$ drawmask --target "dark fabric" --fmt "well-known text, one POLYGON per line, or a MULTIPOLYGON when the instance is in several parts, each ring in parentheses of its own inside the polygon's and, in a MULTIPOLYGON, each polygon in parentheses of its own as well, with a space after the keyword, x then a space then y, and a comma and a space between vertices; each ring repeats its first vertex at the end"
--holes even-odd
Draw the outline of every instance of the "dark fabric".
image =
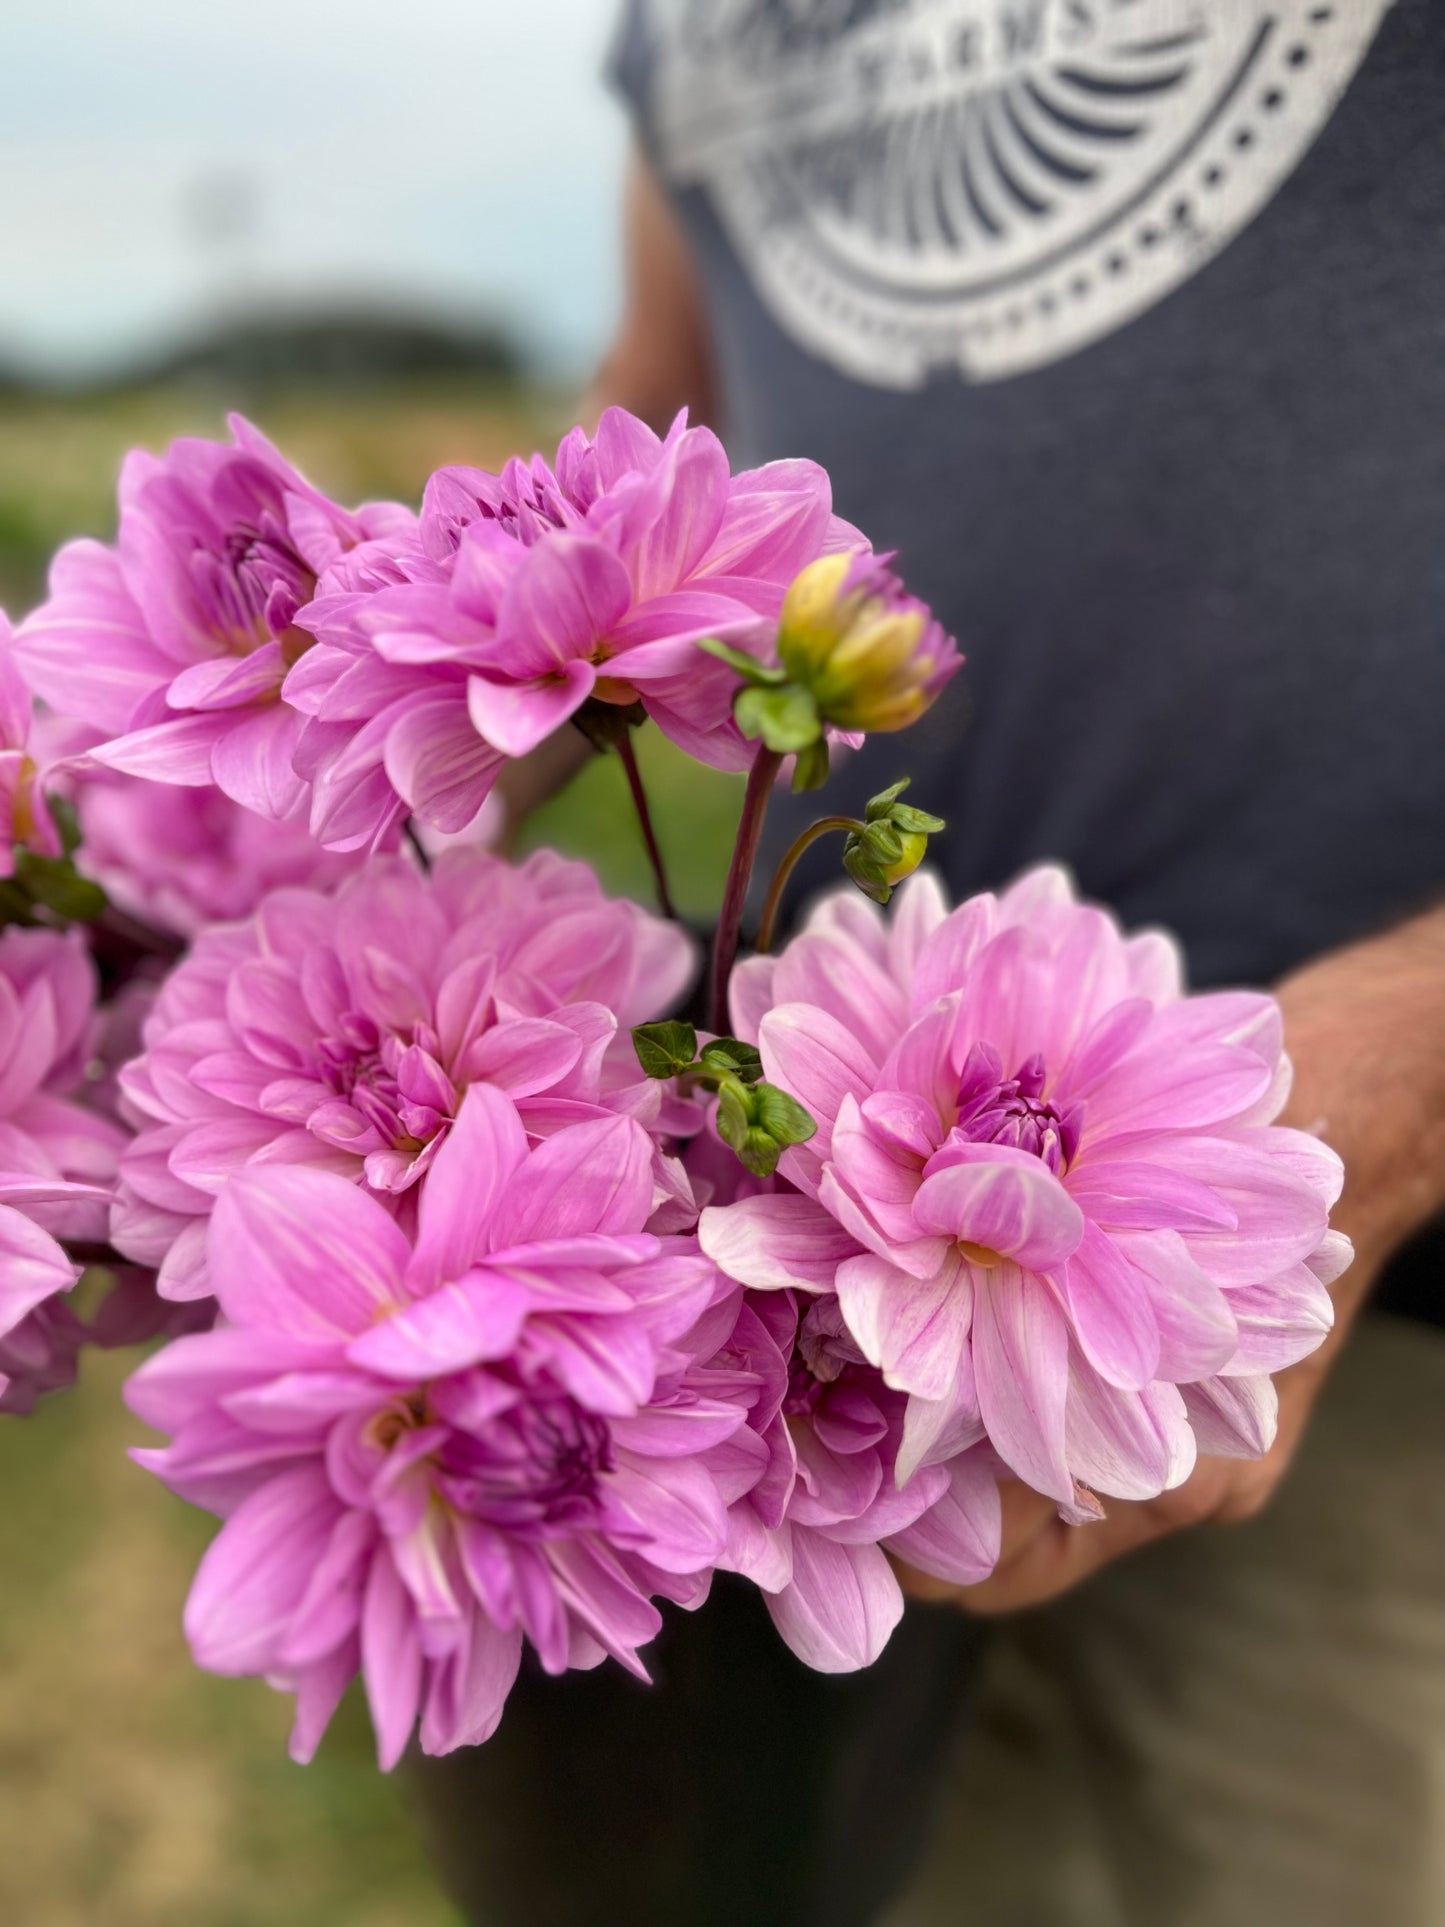
MULTIPOLYGON (((1445 9, 1435 0, 1397 0, 1333 112, 1269 201, 1187 280, 1100 339, 1032 371, 976 386, 950 372, 908 392, 867 385, 805 348, 760 295, 705 185, 684 185, 676 195, 707 288, 731 451, 738 463, 808 454, 832 472, 837 507, 888 549, 961 640, 968 666, 932 716, 903 738, 873 740, 830 786, 828 808, 848 808, 907 771, 915 801, 950 821, 938 850, 955 895, 1001 884, 1029 862, 1058 857, 1128 924, 1163 923, 1183 937, 1195 985, 1269 982, 1298 962, 1433 903, 1445 882, 1445 351, 1445 9)), ((614 65, 666 181, 669 164, 651 120, 656 49, 645 4, 629 10, 614 65)), ((1387 1288, 1396 1307, 1445 1322, 1445 1263, 1436 1255, 1387 1288)), ((860 3, 826 10, 843 34, 921 9, 860 3)), ((738 6, 736 32, 760 32, 763 16, 820 19, 823 8, 738 6)), ((799 879, 800 892, 837 877, 837 849, 820 843, 799 879)), ((775 845, 809 812, 806 800, 776 810, 775 845)))
POLYGON ((612 1665, 551 1680, 533 1668, 518 1680, 499 1731, 487 1744, 436 1761, 414 1755, 407 1768, 433 1854, 468 1923, 492 1927, 868 1927, 918 1857, 948 1739, 970 1690, 983 1630, 948 1609, 911 1608, 877 1665, 862 1674, 834 1678, 810 1672, 783 1647, 754 1588, 724 1577, 697 1614, 674 1614, 649 1656, 657 1683, 650 1689, 612 1665))

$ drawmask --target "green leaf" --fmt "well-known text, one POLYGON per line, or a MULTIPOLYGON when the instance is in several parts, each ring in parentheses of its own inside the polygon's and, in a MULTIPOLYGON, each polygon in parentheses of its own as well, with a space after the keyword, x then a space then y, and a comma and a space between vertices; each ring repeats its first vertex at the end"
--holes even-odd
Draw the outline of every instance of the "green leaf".
POLYGON ((696 647, 732 668, 751 685, 758 687, 773 687, 783 685, 787 679, 785 670, 778 668, 769 668, 747 653, 716 638, 704 638, 697 641, 696 647))
POLYGON ((749 687, 740 692, 734 702, 734 716, 743 735, 750 740, 761 739, 769 750, 782 754, 806 750, 819 741, 822 726, 812 695, 795 685, 789 684, 778 688, 749 687))
POLYGON ((806 1142, 816 1134, 817 1123, 798 1101, 775 1085, 764 1082, 758 1084, 752 1093, 756 1111, 757 1124, 780 1146, 785 1147, 806 1142))
POLYGON ((635 1051, 645 1075, 654 1079, 669 1079, 690 1068, 695 1061, 697 1049, 696 1031, 692 1025, 676 1020, 665 1021, 634 1027, 631 1033, 635 1051))
POLYGON ((782 1147, 764 1130, 759 1127, 752 1127, 746 1134, 742 1145, 734 1147, 740 1161, 749 1172, 760 1177, 771 1177, 776 1170, 781 1154, 782 1147))
POLYGON ((821 788, 827 780, 829 773, 829 747, 825 736, 821 736, 814 744, 798 753, 791 784, 792 793, 801 794, 821 788))
POLYGON ((703 1067, 717 1075, 731 1073, 745 1083, 755 1081, 762 1076, 762 1065, 759 1051, 755 1047, 729 1037, 715 1039, 703 1048, 699 1061, 703 1067))

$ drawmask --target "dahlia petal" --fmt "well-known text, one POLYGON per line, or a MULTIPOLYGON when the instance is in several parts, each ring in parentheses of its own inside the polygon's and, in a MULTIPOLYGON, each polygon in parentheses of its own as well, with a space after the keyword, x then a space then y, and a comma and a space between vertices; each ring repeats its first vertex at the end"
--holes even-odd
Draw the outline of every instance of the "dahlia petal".
POLYGON ((976 896, 946 916, 920 948, 911 985, 912 1008, 916 1014, 960 990, 996 929, 997 903, 991 895, 976 896))
POLYGON ((1067 1452, 1074 1475, 1091 1489, 1121 1499, 1145 1500, 1180 1484, 1194 1468, 1196 1446, 1180 1391, 1174 1386, 1156 1384, 1135 1392, 1114 1388, 1085 1368, 1071 1373, 1067 1411, 1067 1452))
POLYGON ((1165 1164, 1129 1160, 1126 1151, 1119 1156, 1085 1157, 1068 1171, 1067 1190, 1092 1222, 1106 1229, 1236 1229, 1236 1215, 1209 1185, 1165 1164))
POLYGON ((212 757, 215 747, 235 724, 224 712, 202 712, 138 729, 98 746, 89 753, 94 761, 123 774, 188 787, 207 787, 213 783, 212 757))
POLYGON ((1182 1240, 1175 1232, 1121 1233, 1117 1244, 1145 1280, 1160 1338, 1160 1351, 1156 1377, 1171 1383, 1185 1383, 1210 1376, 1223 1368, 1234 1355, 1239 1336, 1233 1295, 1224 1293, 1192 1259, 1182 1240))
POLYGON ((536 1299, 513 1276, 479 1267, 451 1283, 437 1285, 428 1295, 362 1332, 346 1349, 349 1361, 367 1371, 403 1382, 422 1381, 508 1356, 536 1299))
POLYGON ((362 1672, 376 1736, 380 1770, 389 1771, 400 1761, 415 1722, 421 1697, 423 1662, 415 1610, 390 1555, 383 1549, 373 1560, 366 1590, 361 1627, 362 1672))
POLYGON ((306 1765, 313 1759, 326 1730, 360 1664, 359 1643, 352 1640, 301 1672, 295 1679, 296 1714, 288 1744, 288 1755, 295 1764, 306 1765))
POLYGON ((948 1395, 934 1401, 914 1395, 908 1401, 894 1472, 900 1486, 910 1482, 922 1466, 940 1464, 952 1460, 985 1437, 979 1406, 971 1350, 963 1353, 957 1378, 948 1395))
POLYGON ((545 1237, 565 1237, 584 1232, 627 1232, 646 1221, 652 1196, 652 1145, 645 1132, 628 1117, 613 1117, 581 1124, 538 1145, 500 1199, 490 1230, 493 1251, 545 1237))
POLYGON ((1092 1224, 1086 1224, 1080 1243, 1063 1268, 1059 1281, 1081 1351, 1103 1380, 1124 1390, 1139 1391, 1155 1377, 1160 1362, 1161 1338, 1148 1283, 1120 1248, 1092 1224))
POLYGON ((609 1509, 638 1532, 638 1548, 649 1562, 666 1572, 691 1573, 716 1563, 727 1542, 727 1516, 704 1466, 689 1460, 653 1460, 619 1454, 619 1464, 608 1480, 609 1509))
POLYGON ((1254 1103, 1271 1082, 1271 1067, 1247 1046, 1229 1043, 1200 1043, 1186 1052, 1173 1049, 1155 1033, 1168 1012, 1189 1007, 1181 1003, 1158 1015, 1146 1039, 1087 1094, 1089 1133, 1098 1139, 1168 1131, 1194 1130, 1224 1123, 1254 1103))
POLYGON ((1026 1270, 1046 1270, 1064 1264, 1089 1229, 1077 1204, 1038 1156, 996 1143, 948 1143, 930 1163, 913 1202, 913 1218, 920 1231, 967 1241, 1011 1259, 1026 1270))
POLYGON ((1180 1387, 1199 1450, 1212 1456, 1262 1458, 1272 1447, 1277 1432, 1278 1398, 1273 1380, 1266 1374, 1252 1376, 1218 1378, 1180 1387))
POLYGON ((499 659, 513 676, 528 677, 544 674, 577 657, 590 657, 597 643, 622 619, 631 599, 631 586, 626 569, 609 547, 593 538, 560 531, 527 551, 505 593, 498 627, 499 659))
POLYGON ((343 1510, 319 1465, 310 1464, 279 1472, 246 1499, 228 1519, 202 1559, 185 1608, 184 1630, 198 1665, 226 1677, 275 1670, 291 1617, 304 1595, 317 1555, 327 1542, 343 1510))
POLYGON ((1240 1288, 1227 1294, 1228 1305, 1238 1324, 1238 1344, 1231 1358, 1216 1369, 1231 1378, 1281 1370, 1317 1350, 1334 1324, 1334 1305, 1328 1291, 1306 1264, 1298 1264, 1262 1286, 1240 1288))
POLYGON ((583 1046, 576 1029, 564 1022, 539 1019, 517 1019, 491 1026, 467 1051, 457 1071, 465 1081, 492 1083, 515 1101, 555 1087, 572 1071, 582 1056, 583 1046))
POLYGON ((565 723, 591 694, 598 676, 591 662, 571 659, 548 675, 531 681, 502 683, 477 673, 468 678, 467 705, 472 727, 492 748, 513 759, 526 755, 565 723))
POLYGON ((353 1184, 331 1173, 269 1164, 240 1171, 220 1193, 212 1215, 208 1249, 212 1286, 226 1316, 241 1326, 265 1325, 281 1333, 304 1338, 350 1337, 366 1328, 378 1314, 403 1301, 403 1277, 411 1251, 403 1234, 385 1211, 353 1184))
POLYGON ((759 1046, 767 1077, 794 1096, 818 1124, 820 1145, 826 1143, 844 1096, 864 1097, 876 1068, 853 1035, 838 1020, 810 1004, 795 1002, 772 1007, 759 1026, 759 1046))
POLYGON ((526 1138, 514 1105, 504 1093, 481 1083, 472 1086, 431 1166, 421 1198, 416 1247, 411 1263, 412 1280, 424 1289, 436 1281, 457 1278, 482 1255, 497 1210, 526 1155, 526 1138))
POLYGON ((1036 1490, 1065 1504, 1072 1500, 1074 1484, 1065 1449, 1065 1411, 1068 1391, 1069 1328, 1065 1315, 1046 1284, 1008 1262, 986 1273, 975 1295, 971 1345, 980 1409, 990 1442, 1013 1472, 1036 1490))
POLYGON ((874 1545, 839 1545, 817 1532, 798 1531, 793 1534, 792 1580, 783 1590, 763 1595, 773 1623, 789 1648, 814 1670, 827 1673, 852 1672, 872 1664, 879 1656, 903 1613, 903 1594, 884 1553, 874 1545))
POLYGON ((384 766, 388 782, 423 822, 445 834, 457 834, 475 822, 504 764, 498 747, 478 736, 459 688, 455 694, 410 702, 391 724, 385 739, 384 766))
POLYGON ((830 1213, 801 1194, 780 1193, 739 1200, 729 1206, 705 1208, 698 1222, 698 1238, 703 1252, 728 1276, 749 1288, 763 1290, 799 1289, 810 1293, 832 1290, 838 1264, 857 1253, 858 1246, 830 1213))
POLYGON ((11 1332, 39 1305, 58 1292, 68 1291, 79 1276, 79 1268, 70 1260, 55 1239, 23 1213, 9 1205, 0 1205, 0 1337, 11 1332))
POLYGON ((869 1253, 845 1261, 838 1269, 836 1287, 848 1329, 867 1359, 880 1368, 889 1386, 928 1399, 944 1399, 954 1387, 969 1334, 974 1294, 965 1266, 954 1259, 930 1279, 913 1278, 886 1260, 869 1253))
POLYGON ((420 1741, 423 1752, 433 1756, 444 1755, 460 1747, 481 1744, 495 1732, 520 1664, 522 1641, 520 1631, 500 1631, 481 1615, 471 1614, 462 1651, 433 1668, 422 1715, 420 1741))
POLYGON ((1001 1509, 997 1482, 985 1452, 965 1451, 950 1462, 947 1492, 912 1524, 884 1541, 888 1552, 927 1573, 957 1585, 973 1585, 988 1577, 997 1563, 1001 1544, 1001 1509))

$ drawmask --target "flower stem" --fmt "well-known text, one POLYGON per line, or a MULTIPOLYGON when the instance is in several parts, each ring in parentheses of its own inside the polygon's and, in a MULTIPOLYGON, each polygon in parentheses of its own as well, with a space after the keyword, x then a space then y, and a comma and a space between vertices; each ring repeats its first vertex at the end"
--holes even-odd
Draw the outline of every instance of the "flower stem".
POLYGON ((829 816, 816 821, 799 834, 780 860, 765 901, 754 949, 760 955, 770 950, 783 892, 796 864, 811 845, 826 834, 861 831, 866 827, 856 819, 843 816, 829 816))
POLYGON ((632 800, 655 881, 659 908, 662 915, 670 920, 676 920, 676 913, 669 890, 663 857, 656 836, 644 787, 632 743, 630 731, 624 731, 617 740, 616 747, 625 772, 632 800))
POLYGON ((771 793, 784 757, 760 745, 750 770, 733 853, 714 940, 710 993, 710 1023, 715 1032, 724 1032, 727 1025, 729 980, 736 956, 748 889, 771 793))
POLYGON ((403 824, 403 832, 415 855, 420 869, 424 875, 429 875, 432 868, 432 862, 413 817, 407 815, 403 824))

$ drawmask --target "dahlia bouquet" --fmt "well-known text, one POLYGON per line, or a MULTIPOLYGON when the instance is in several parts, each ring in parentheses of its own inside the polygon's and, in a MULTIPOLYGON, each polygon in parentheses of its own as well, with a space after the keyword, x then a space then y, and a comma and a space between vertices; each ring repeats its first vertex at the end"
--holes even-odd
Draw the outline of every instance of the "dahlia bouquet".
POLYGON ((75 541, 55 557, 48 600, 0 644, 0 778, 9 825, 0 859, 0 1409, 20 1414, 73 1378, 82 1346, 152 1342, 127 1398, 163 1441, 133 1455, 177 1494, 221 1519, 184 1611, 197 1663, 295 1694, 294 1756, 309 1758, 350 1680, 363 1677, 382 1765, 487 1739, 525 1655, 552 1674, 614 1661, 642 1676, 663 1606, 700 1608, 719 1569, 755 1582, 783 1639, 811 1667, 844 1672, 875 1660, 902 1612, 898 1562, 966 1586, 999 1557, 1001 1479, 1026 1481, 1082 1531, 1114 1501, 1151 1497, 1187 1478, 1197 1453, 1263 1454, 1276 1424, 1271 1373, 1320 1344, 1349 1246, 1327 1226, 1341 1168, 1320 1141, 1274 1124, 1289 1088, 1277 1006, 1258 993, 1185 996, 1176 947, 1155 931, 1129 937, 1050 868, 952 909, 920 863, 939 822, 887 790, 857 819, 824 816, 787 852, 744 960, 737 962, 764 815, 777 784, 821 788, 835 744, 912 723, 960 665, 956 646, 859 532, 833 514, 826 474, 799 460, 732 475, 718 439, 680 419, 663 440, 618 409, 544 459, 434 474, 420 507, 338 508, 249 426, 125 462, 115 545, 75 541), (513 864, 487 847, 507 765, 572 728, 623 763, 658 882, 660 915, 606 896, 587 867, 546 852, 513 864), (747 774, 737 837, 699 1003, 700 945, 673 917, 631 735, 650 722, 699 763, 747 774), (801 847, 837 832, 845 879, 774 954, 779 894, 801 847))

